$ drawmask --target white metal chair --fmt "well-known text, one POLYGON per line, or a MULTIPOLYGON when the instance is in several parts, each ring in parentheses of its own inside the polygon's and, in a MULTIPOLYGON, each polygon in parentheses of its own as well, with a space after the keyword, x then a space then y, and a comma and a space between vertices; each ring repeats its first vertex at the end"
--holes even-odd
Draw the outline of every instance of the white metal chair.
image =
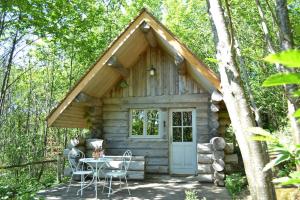
POLYGON ((77 195, 78 195, 79 190, 80 192, 82 197, 83 191, 83 187, 85 183, 85 180, 87 176, 93 174, 92 166, 87 166, 87 170, 83 169, 85 168, 84 163, 79 162, 79 159, 84 158, 85 158, 85 154, 81 151, 78 149, 73 148, 68 154, 68 158, 69 164, 72 170, 72 173, 69 185, 67 191, 68 193, 70 188, 74 174, 75 175, 79 175, 81 178, 80 184, 82 189, 78 190, 77 195))
POLYGON ((109 189, 108 196, 109 198, 112 193, 112 179, 115 178, 119 178, 120 183, 120 187, 121 189, 121 184, 122 178, 124 178, 126 183, 126 185, 129 195, 131 195, 128 185, 127 178, 127 173, 132 157, 132 153, 130 150, 126 150, 122 157, 122 162, 120 168, 121 169, 113 170, 109 171, 105 173, 105 182, 102 191, 103 193, 103 191, 106 186, 105 185, 109 178, 109 185, 107 188, 109 189))

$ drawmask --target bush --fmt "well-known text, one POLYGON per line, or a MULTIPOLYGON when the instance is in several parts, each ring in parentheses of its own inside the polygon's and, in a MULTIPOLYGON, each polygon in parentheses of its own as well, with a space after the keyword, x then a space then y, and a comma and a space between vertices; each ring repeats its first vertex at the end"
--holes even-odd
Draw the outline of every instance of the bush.
POLYGON ((186 190, 185 193, 186 197, 185 200, 198 200, 197 196, 197 192, 194 190, 186 190))
POLYGON ((33 176, 29 174, 27 170, 22 170, 18 171, 18 174, 15 174, 16 171, 8 171, 5 173, 0 174, 0 200, 13 199, 24 200, 39 199, 41 199, 36 196, 36 192, 47 187, 49 187, 56 183, 56 175, 55 170, 51 169, 52 168, 47 168, 44 172, 39 181, 33 176))
POLYGON ((225 181, 225 186, 233 198, 234 197, 237 195, 246 188, 247 184, 247 181, 246 176, 241 173, 234 173, 230 175, 227 175, 225 181))

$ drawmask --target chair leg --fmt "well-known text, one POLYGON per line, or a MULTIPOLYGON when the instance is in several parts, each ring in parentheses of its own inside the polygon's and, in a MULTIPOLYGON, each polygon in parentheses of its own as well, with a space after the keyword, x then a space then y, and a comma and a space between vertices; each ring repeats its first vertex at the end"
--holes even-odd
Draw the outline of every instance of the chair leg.
POLYGON ((122 187, 121 175, 119 178, 120 190, 122 187))
POLYGON ((125 174, 125 176, 124 176, 126 183, 126 185, 129 195, 131 195, 128 185, 127 179, 125 174))
POLYGON ((112 176, 110 176, 110 179, 109 190, 108 196, 109 198, 112 190, 111 186, 112 182, 112 176))
POLYGON ((104 191, 104 189, 106 185, 107 176, 105 176, 104 182, 102 190, 102 194, 104 191))
POLYGON ((82 190, 83 186, 84 182, 83 184, 84 178, 82 174, 81 176, 81 184, 80 182, 81 188, 81 197, 83 194, 83 188, 82 190))
POLYGON ((73 173, 71 176, 70 182, 68 187, 67 192, 69 192, 70 186, 72 182, 73 177, 73 173))

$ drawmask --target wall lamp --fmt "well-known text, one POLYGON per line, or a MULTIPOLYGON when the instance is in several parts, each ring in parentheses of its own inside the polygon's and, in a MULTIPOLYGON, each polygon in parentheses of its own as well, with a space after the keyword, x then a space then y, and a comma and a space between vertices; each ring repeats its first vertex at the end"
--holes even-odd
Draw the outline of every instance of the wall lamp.
POLYGON ((150 76, 155 76, 156 72, 156 70, 153 66, 152 64, 151 67, 151 68, 146 71, 149 71, 150 76))

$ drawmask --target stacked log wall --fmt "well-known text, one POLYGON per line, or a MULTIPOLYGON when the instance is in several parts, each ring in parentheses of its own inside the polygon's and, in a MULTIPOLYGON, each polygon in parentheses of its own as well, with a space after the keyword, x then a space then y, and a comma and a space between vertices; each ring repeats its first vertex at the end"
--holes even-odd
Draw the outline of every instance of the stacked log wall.
POLYGON ((106 139, 106 154, 119 155, 129 148, 132 151, 133 155, 146 157, 146 173, 169 173, 169 110, 175 108, 196 108, 197 143, 208 142, 212 136, 209 132, 208 121, 209 94, 196 82, 186 73, 179 73, 173 58, 163 50, 158 47, 156 48, 149 48, 139 56, 139 60, 129 70, 129 76, 125 80, 128 85, 127 87, 121 87, 117 84, 114 88, 107 92, 103 99, 103 127, 104 139, 106 139), (162 115, 161 124, 166 124, 162 127, 160 138, 146 138, 142 139, 132 138, 129 136, 130 116, 130 109, 159 109, 162 115), (156 69, 156 76, 150 76, 149 71, 150 65, 156 69))
MULTIPOLYGON (((212 165, 214 160, 213 158, 213 154, 214 150, 211 143, 203 143, 197 145, 198 161, 198 178, 199 182, 209 182, 213 183, 214 181, 214 170, 212 165)), ((224 159, 225 165, 225 174, 229 174, 233 172, 234 169, 238 168, 239 163, 238 156, 234 151, 234 148, 232 143, 228 143, 230 144, 226 144, 226 146, 224 150, 225 155, 224 159)))

